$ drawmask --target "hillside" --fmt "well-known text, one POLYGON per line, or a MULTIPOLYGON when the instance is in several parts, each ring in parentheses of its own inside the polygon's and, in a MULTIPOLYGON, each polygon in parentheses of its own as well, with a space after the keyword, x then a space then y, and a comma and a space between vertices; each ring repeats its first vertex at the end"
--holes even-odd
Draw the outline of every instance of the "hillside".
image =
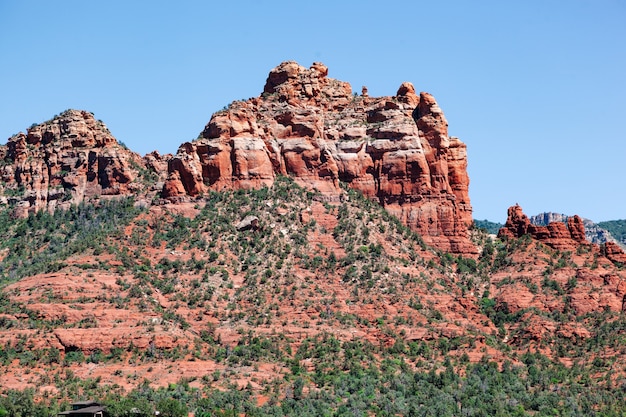
POLYGON ((133 410, 172 416, 245 415, 415 415, 616 416, 624 414, 626 303, 626 254, 614 243, 595 244, 586 239, 584 221, 579 216, 535 226, 518 205, 511 207, 497 237, 482 228, 490 222, 471 224, 465 144, 447 136, 447 122, 433 98, 404 83, 394 97, 351 96, 348 84, 328 78, 321 63, 306 69, 288 61, 273 70, 260 97, 235 103, 213 116, 197 140, 182 145, 176 155, 137 155, 125 147, 90 112, 69 110, 12 138, 0 150, 2 182, 0 209, 0 416, 52 416, 73 400, 90 398, 104 401, 111 417, 131 415, 133 410))
MULTIPOLYGON (((532 395, 551 397, 548 388, 555 380, 566 393, 586 385, 598 388, 603 408, 618 394, 605 386, 608 377, 619 386, 623 373, 621 331, 626 323, 621 312, 622 272, 590 246, 574 252, 557 251, 528 238, 492 242, 478 231, 473 239, 483 250, 479 260, 460 258, 428 248, 421 239, 380 207, 351 190, 341 203, 324 203, 320 195, 302 189, 288 179, 278 179, 271 189, 210 193, 193 203, 142 208, 125 199, 48 214, 40 212, 25 219, 4 222, 3 236, 2 355, 3 390, 31 388, 48 398, 107 397, 148 389, 155 400, 172 394, 172 383, 190 405, 197 404, 197 393, 213 396, 216 390, 245 389, 244 397, 268 413, 278 407, 314 407, 379 412, 383 406, 400 413, 407 413, 419 394, 423 405, 459 410, 453 403, 440 403, 443 392, 472 384, 469 374, 491 379, 514 378, 509 382, 527 386, 523 393, 511 393, 505 384, 492 388, 518 404, 508 409, 540 410, 532 395), (250 215, 259 220, 249 229, 238 223, 250 215), (407 378, 415 382, 415 391, 395 385, 407 378), (435 397, 425 400, 418 392, 425 388, 435 397), (351 383, 362 387, 349 394, 351 383), (374 397, 363 396, 366 386, 374 397), (542 378, 532 376, 541 368, 542 378)), ((600 400, 583 395, 572 406, 600 400)))

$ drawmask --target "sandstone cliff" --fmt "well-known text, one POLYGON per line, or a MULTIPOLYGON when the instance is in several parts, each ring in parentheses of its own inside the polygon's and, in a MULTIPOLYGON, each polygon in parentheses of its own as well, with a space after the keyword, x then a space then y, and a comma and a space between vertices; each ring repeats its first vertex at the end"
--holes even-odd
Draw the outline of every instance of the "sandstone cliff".
POLYGON ((67 110, 49 121, 33 126, 26 133, 19 133, 8 139, 7 145, 0 148, 0 174, 2 178, 2 204, 12 203, 18 216, 44 209, 52 211, 58 207, 67 207, 93 197, 134 194, 141 194, 150 182, 155 183, 159 165, 164 169, 165 163, 157 153, 150 154, 144 159, 117 142, 105 125, 87 111, 67 110))
MULTIPOLYGON (((585 236, 591 243, 600 244, 608 242, 612 242, 621 246, 619 242, 612 236, 610 232, 602 228, 590 219, 581 218, 585 229, 585 236)), ((550 223, 555 222, 560 222, 567 223, 568 216, 564 214, 549 212, 544 212, 529 218, 531 223, 538 226, 546 226, 550 223)))
POLYGON ((582 219, 578 216, 568 217, 566 222, 558 221, 551 222, 544 226, 536 225, 524 214, 522 208, 518 205, 508 208, 508 217, 504 227, 500 229, 498 236, 506 238, 516 238, 525 235, 529 235, 538 240, 556 249, 563 250, 572 250, 581 245, 590 245, 585 236, 585 231, 582 219))
POLYGON ((559 215, 546 215, 535 219, 543 220, 550 219, 556 221, 551 221, 546 225, 535 225, 523 212, 519 204, 508 208, 508 217, 504 227, 500 229, 498 236, 504 238, 516 238, 527 235, 555 249, 573 251, 581 247, 586 247, 591 250, 598 252, 613 262, 626 263, 626 254, 617 243, 609 241, 604 243, 599 246, 587 240, 583 219, 576 215, 570 217, 559 215))
POLYGON ((314 63, 308 70, 294 62, 284 62, 270 72, 262 96, 232 103, 227 109, 214 114, 197 140, 181 145, 177 153, 169 162, 169 173, 162 195, 174 201, 201 194, 207 191, 235 188, 256 188, 272 184, 277 175, 292 176, 297 183, 322 192, 330 199, 337 199, 341 193, 340 182, 344 183, 377 201, 414 230, 421 234, 426 242, 442 250, 468 254, 477 252, 468 235, 468 227, 472 221, 472 213, 468 192, 467 158, 466 147, 459 139, 448 136, 447 122, 435 99, 427 93, 417 95, 412 84, 403 82, 395 96, 369 98, 365 87, 362 95, 353 95, 350 84, 327 77, 328 70, 322 63, 314 63))

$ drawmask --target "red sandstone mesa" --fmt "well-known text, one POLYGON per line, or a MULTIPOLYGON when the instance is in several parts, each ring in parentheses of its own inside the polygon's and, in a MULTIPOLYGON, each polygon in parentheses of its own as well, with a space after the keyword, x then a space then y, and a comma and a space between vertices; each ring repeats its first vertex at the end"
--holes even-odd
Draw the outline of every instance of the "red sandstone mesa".
POLYGON ((322 63, 314 63, 308 70, 294 62, 284 62, 270 72, 261 96, 244 101, 235 101, 225 110, 215 113, 197 140, 182 144, 174 157, 152 153, 143 158, 118 143, 103 123, 85 111, 69 110, 51 120, 12 137, 0 150, 3 202, 14 199, 15 213, 20 216, 42 209, 51 211, 92 198, 116 195, 132 195, 150 201, 159 190, 170 201, 180 201, 212 190, 257 188, 272 184, 277 175, 287 175, 303 186, 320 191, 329 199, 339 199, 342 182, 375 200, 422 236, 427 243, 445 251, 472 255, 478 251, 469 240, 468 227, 473 220, 468 191, 467 159, 466 146, 459 139, 448 136, 446 119, 433 97, 427 93, 416 94, 412 83, 402 83, 395 96, 375 97, 353 95, 350 84, 327 77, 328 70, 322 63), (151 182, 141 177, 147 172, 151 174, 151 182))
POLYGON ((237 188, 257 188, 272 184, 276 175, 287 175, 303 186, 320 191, 332 199, 341 194, 340 181, 377 201, 423 237, 426 242, 442 250, 468 254, 477 252, 468 235, 468 227, 473 220, 468 191, 467 159, 466 146, 458 138, 448 136, 448 123, 434 98, 428 92, 417 95, 412 84, 403 82, 395 96, 375 97, 353 95, 350 84, 327 77, 328 70, 322 63, 314 63, 308 70, 294 62, 284 62, 270 72, 262 96, 243 101, 235 101, 226 110, 215 113, 197 140, 183 144, 169 163, 169 175, 163 190, 163 196, 174 201, 213 190, 237 188))

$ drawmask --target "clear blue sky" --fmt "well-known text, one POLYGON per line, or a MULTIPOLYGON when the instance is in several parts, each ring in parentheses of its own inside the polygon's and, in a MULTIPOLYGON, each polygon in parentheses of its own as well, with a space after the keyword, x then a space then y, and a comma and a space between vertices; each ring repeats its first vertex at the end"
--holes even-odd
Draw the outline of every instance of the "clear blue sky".
POLYGON ((370 96, 393 95, 403 81, 411 81, 418 90, 433 93, 448 118, 450 134, 461 138, 468 146, 471 199, 475 218, 504 222, 508 206, 519 203, 528 215, 548 211, 580 215, 596 221, 626 219, 625 167, 626 163, 626 4, 623 0, 429 1, 220 1, 54 1, 0 0, 0 143, 36 122, 42 122, 69 108, 89 110, 106 123, 116 138, 142 155, 154 150, 174 154, 181 143, 196 138, 213 113, 232 101, 261 95, 268 72, 284 60, 295 60, 305 67, 318 60, 329 66, 329 76, 351 83, 355 92, 368 85, 370 96))

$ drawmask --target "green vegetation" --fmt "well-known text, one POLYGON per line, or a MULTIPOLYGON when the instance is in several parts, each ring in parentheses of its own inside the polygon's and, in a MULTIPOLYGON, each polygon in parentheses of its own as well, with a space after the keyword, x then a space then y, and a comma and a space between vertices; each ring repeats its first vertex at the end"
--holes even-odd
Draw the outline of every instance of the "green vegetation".
POLYGON ((488 233, 493 234, 497 234, 499 230, 499 229, 503 227, 503 224, 495 222, 492 222, 488 220, 478 220, 474 219, 474 227, 480 229, 484 229, 488 233))
POLYGON ((70 255, 89 252, 99 253, 108 240, 120 234, 123 226, 136 216, 141 210, 134 207, 132 198, 119 200, 103 201, 97 205, 85 204, 72 207, 67 211, 58 210, 53 214, 42 211, 30 215, 25 219, 13 219, 9 210, 0 211, 0 250, 4 250, 8 253, 0 265, 0 282, 14 281, 27 276, 58 271, 66 265, 65 261, 70 255))
MULTIPOLYGON (((187 380, 158 389, 145 384, 125 394, 112 390, 108 393, 100 393, 111 417, 132 415, 132 408, 147 413, 159 410, 162 415, 175 417, 184 416, 191 410, 197 416, 234 416, 244 414, 248 416, 364 416, 368 415, 447 416, 623 416, 623 381, 617 385, 611 379, 595 383, 589 380, 589 371, 576 366, 569 368, 538 353, 525 353, 516 364, 506 362, 500 365, 485 358, 464 368, 462 377, 447 359, 440 368, 429 371, 414 371, 401 355, 386 352, 379 367, 365 360, 377 349, 370 345, 356 343, 340 345, 332 336, 327 347, 309 344, 299 355, 312 355, 315 367, 312 372, 299 371, 264 392, 270 401, 259 407, 250 390, 229 389, 221 390, 192 388, 187 380), (315 389, 302 389, 313 385, 315 389)), ((67 409, 67 403, 57 405, 53 400, 33 401, 33 390, 7 390, 0 397, 0 415, 13 416, 54 416, 60 409, 67 409)), ((101 390, 83 391, 92 395, 101 390)), ((599 362, 595 366, 606 366, 599 362)))
POLYGON ((132 200, 115 200, 17 219, 0 212, 1 263, 0 330, 18 334, 9 341, 0 342, 0 375, 21 367, 21 378, 36 387, 54 386, 54 394, 43 394, 32 389, 0 391, 0 416, 53 416, 75 399, 94 398, 106 403, 110 417, 129 416, 133 408, 148 415, 157 409, 165 416, 183 416, 190 411, 197 416, 366 416, 371 415, 466 416, 623 416, 625 408, 622 399, 626 386, 622 356, 626 355, 626 317, 609 309, 576 315, 574 291, 593 288, 586 271, 603 267, 594 253, 559 251, 533 241, 529 236, 505 240, 493 238, 479 221, 470 233, 481 253, 465 258, 429 248, 418 235, 373 202, 351 189, 340 202, 324 202, 320 196, 299 187, 289 178, 278 178, 273 188, 208 193, 196 200, 193 214, 163 211, 158 215, 135 207, 132 200), (133 334, 149 334, 153 341, 171 337, 171 345, 126 346, 82 352, 71 346, 64 349, 33 344, 35 338, 52 337, 54 329, 98 329, 104 319, 93 311, 102 304, 113 310, 127 310, 140 318, 131 323, 133 334), (211 363, 211 372, 161 387, 152 386, 153 365, 160 371, 174 369, 178 361, 211 363), (46 288, 24 288, 32 298, 17 303, 19 280, 44 272, 62 275, 76 285, 72 293, 46 288), (122 378, 135 388, 128 390, 103 378, 78 378, 72 369, 100 368, 115 364, 112 378, 122 378), (545 302, 550 308, 541 309, 540 303, 519 306, 506 297, 512 289, 545 302), (48 317, 37 310, 37 304, 55 304, 73 314, 48 317), (256 229, 238 230, 236 224, 250 214, 259 220, 256 229), (93 286, 96 271, 106 277, 93 286))
POLYGON ((597 223, 598 226, 610 232, 613 237, 623 244, 626 244, 626 220, 616 220, 612 221, 608 221, 602 222, 597 223))

